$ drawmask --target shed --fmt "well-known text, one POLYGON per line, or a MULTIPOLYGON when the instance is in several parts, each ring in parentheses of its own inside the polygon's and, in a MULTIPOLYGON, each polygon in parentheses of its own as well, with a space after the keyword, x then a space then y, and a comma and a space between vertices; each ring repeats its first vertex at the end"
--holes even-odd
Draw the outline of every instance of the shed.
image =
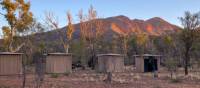
POLYGON ((23 68, 22 67, 22 55, 24 54, 20 53, 16 53, 6 52, 1 52, 0 55, 0 75, 21 75, 22 73, 23 68))
POLYGON ((144 54, 142 55, 134 55, 135 59, 135 64, 137 73, 138 72, 150 72, 159 71, 160 65, 160 63, 161 55, 156 55, 148 54, 144 54))
POLYGON ((46 62, 46 73, 62 73, 71 72, 72 70, 72 54, 62 53, 49 53, 48 55, 47 53, 46 62))
POLYGON ((123 55, 119 54, 99 54, 98 57, 97 63, 98 62, 96 66, 96 71, 99 72, 123 72, 124 68, 124 59, 123 55))

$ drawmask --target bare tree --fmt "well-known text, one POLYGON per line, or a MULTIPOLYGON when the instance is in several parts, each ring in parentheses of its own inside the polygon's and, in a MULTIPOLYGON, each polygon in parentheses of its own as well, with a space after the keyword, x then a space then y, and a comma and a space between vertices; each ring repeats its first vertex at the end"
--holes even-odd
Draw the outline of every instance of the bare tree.
POLYGON ((46 17, 45 22, 49 27, 51 30, 56 30, 56 32, 59 38, 59 40, 65 51, 65 52, 69 52, 66 50, 68 50, 67 45, 63 37, 63 34, 61 30, 59 30, 59 26, 58 17, 57 17, 51 12, 46 12, 45 15, 45 19, 46 17))
POLYGON ((91 6, 88 12, 88 20, 90 21, 89 24, 89 28, 88 32, 90 33, 89 40, 90 51, 92 55, 90 56, 90 60, 92 63, 91 65, 93 66, 91 66, 94 70, 95 64, 97 64, 97 54, 101 52, 98 52, 101 50, 98 50, 102 47, 100 46, 102 42, 104 33, 105 31, 103 28, 103 21, 97 17, 97 11, 92 7, 94 6, 91 6))
POLYGON ((86 40, 87 34, 88 24, 86 22, 86 18, 83 14, 83 12, 81 9, 78 14, 78 15, 80 22, 80 40, 79 38, 80 42, 81 50, 80 55, 81 53, 80 58, 82 60, 80 60, 83 67, 83 70, 86 66, 86 40))
POLYGON ((39 36, 34 35, 37 33, 41 33, 45 31, 46 29, 45 25, 42 24, 35 19, 31 25, 29 27, 30 31, 25 32, 30 35, 28 35, 28 40, 29 46, 27 47, 31 50, 27 51, 26 52, 26 53, 29 52, 28 57, 29 59, 30 57, 33 61, 35 66, 35 83, 34 87, 36 88, 40 88, 44 79, 45 70, 44 67, 44 61, 45 55, 44 55, 46 52, 45 45, 44 41, 37 41, 37 43, 35 43, 35 39, 39 36), (38 45, 39 42, 39 47, 38 45))
POLYGON ((96 10, 91 6, 88 11, 88 14, 84 15, 83 14, 82 10, 79 12, 78 17, 79 15, 80 25, 80 37, 81 47, 82 45, 81 50, 81 60, 82 64, 86 65, 87 61, 89 61, 88 63, 88 64, 90 67, 94 67, 95 62, 95 58, 97 58, 97 55, 96 54, 98 53, 100 46, 101 48, 100 43, 102 39, 102 35, 104 34, 103 23, 101 19, 98 19, 96 10), (89 54, 86 54, 87 53, 89 54), (88 59, 89 57, 89 60, 88 59))

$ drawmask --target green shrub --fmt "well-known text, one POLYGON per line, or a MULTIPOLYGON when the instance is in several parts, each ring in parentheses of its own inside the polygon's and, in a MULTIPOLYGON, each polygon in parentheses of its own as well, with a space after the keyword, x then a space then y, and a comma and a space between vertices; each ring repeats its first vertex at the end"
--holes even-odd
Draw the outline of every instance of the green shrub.
POLYGON ((64 73, 65 76, 69 76, 71 72, 68 71, 64 73))
POLYGON ((173 83, 181 83, 181 79, 179 78, 174 78, 170 80, 172 84, 173 83))
POLYGON ((59 76, 60 75, 56 73, 52 73, 51 76, 51 78, 58 78, 59 76))

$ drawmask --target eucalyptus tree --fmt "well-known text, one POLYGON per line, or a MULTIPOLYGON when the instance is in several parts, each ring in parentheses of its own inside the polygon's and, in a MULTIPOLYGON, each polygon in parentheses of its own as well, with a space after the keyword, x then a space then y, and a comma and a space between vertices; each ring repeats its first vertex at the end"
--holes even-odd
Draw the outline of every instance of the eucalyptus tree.
POLYGON ((182 17, 180 17, 180 20, 182 24, 183 28, 183 29, 180 35, 180 38, 183 44, 184 57, 183 61, 184 60, 185 75, 188 75, 188 68, 190 63, 191 53, 192 50, 194 45, 199 38, 199 30, 197 30, 200 26, 200 13, 195 13, 185 12, 185 15, 182 17))
POLYGON ((20 50, 20 48, 24 46, 25 44, 24 42, 20 44, 16 44, 17 37, 26 35, 25 34, 25 31, 29 30, 29 24, 30 26, 33 20, 33 15, 31 11, 30 10, 30 2, 26 2, 23 0, 4 0, 0 2, 0 4, 5 12, 5 14, 3 13, 0 14, 7 20, 8 24, 8 26, 3 26, 2 29, 4 33, 4 38, 7 50, 8 51, 12 52, 16 52, 20 50))

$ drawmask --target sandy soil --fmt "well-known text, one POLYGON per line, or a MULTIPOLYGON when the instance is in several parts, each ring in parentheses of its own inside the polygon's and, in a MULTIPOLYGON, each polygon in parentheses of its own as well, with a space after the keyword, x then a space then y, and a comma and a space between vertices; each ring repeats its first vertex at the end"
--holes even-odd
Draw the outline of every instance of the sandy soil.
MULTIPOLYGON (((106 74, 98 74, 93 71, 89 70, 85 71, 77 70, 67 76, 59 73, 58 77, 52 77, 52 74, 45 75, 45 78, 40 88, 200 88, 200 74, 195 73, 195 75, 193 74, 188 75, 190 76, 184 76, 182 75, 184 74, 178 73, 177 77, 179 78, 178 82, 172 82, 172 81, 169 77, 169 73, 165 71, 161 71, 158 78, 153 78, 153 74, 151 73, 137 73, 133 70, 128 70, 122 73, 113 73, 113 78, 111 83, 108 83, 104 81, 106 78, 106 74)), ((0 76, 0 88, 20 88, 22 84, 22 77, 20 76, 0 76)), ((35 81, 35 77, 33 74, 29 74, 28 73, 27 78, 26 88, 35 88, 36 83, 35 81)))

